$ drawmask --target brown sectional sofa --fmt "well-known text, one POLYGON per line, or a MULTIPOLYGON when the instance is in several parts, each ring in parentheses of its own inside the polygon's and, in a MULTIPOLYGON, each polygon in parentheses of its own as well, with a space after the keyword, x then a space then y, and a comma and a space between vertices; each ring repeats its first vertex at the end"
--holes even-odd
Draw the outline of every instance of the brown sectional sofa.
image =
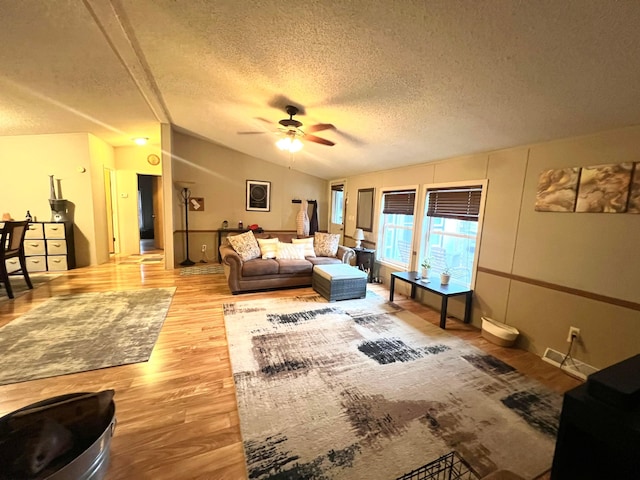
MULTIPOLYGON (((355 259, 355 251, 351 248, 339 245, 336 257, 307 257, 303 260, 275 259, 267 259, 257 258, 243 262, 230 244, 227 242, 220 247, 220 253, 225 274, 231 291, 234 295, 242 292, 281 288, 310 286, 312 282, 312 272, 314 265, 322 265, 336 263, 343 263, 350 264, 352 259, 355 259)), ((255 238, 278 238, 280 242, 291 243, 291 238, 301 238, 296 233, 288 232, 267 232, 263 233, 255 233, 255 238)))

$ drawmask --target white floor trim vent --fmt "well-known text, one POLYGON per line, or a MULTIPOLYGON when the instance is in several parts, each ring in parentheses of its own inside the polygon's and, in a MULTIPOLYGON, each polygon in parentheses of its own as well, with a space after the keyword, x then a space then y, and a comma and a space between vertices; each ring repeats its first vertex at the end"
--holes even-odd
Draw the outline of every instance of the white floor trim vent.
POLYGON ((598 369, 570 356, 567 359, 563 365, 563 360, 566 355, 550 348, 547 348, 542 358, 546 362, 560 368, 567 373, 582 380, 586 380, 587 376, 598 371, 598 369))

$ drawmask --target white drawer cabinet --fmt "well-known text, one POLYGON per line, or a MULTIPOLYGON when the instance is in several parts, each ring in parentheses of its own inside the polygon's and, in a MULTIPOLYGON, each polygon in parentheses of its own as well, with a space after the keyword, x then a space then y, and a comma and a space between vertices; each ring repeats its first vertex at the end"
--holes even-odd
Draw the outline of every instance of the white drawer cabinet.
POLYGON ((67 241, 63 239, 57 240, 46 240, 46 250, 48 255, 65 255, 66 257, 67 251, 67 241))
POLYGON ((45 239, 25 239, 24 244, 25 256, 44 255, 46 254, 45 239))
POLYGON ((61 271, 75 268, 75 252, 73 234, 73 224, 69 222, 62 223, 48 222, 31 222, 25 236, 24 246, 28 272, 49 271, 61 271))
POLYGON ((30 256, 26 258, 27 272, 31 273, 36 272, 40 272, 47 271, 47 263, 46 256, 30 256))
POLYGON ((35 222, 37 223, 30 223, 26 232, 25 233, 25 240, 30 239, 44 239, 44 235, 43 224, 35 222))
POLYGON ((19 259, 14 257, 7 260, 5 260, 6 269, 9 274, 15 271, 19 270, 20 266, 19 259))

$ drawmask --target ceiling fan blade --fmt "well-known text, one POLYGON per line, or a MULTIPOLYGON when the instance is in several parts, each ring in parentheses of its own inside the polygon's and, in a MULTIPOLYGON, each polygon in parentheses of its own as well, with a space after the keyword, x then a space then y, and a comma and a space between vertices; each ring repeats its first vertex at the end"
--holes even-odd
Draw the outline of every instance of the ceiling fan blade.
POLYGON ((333 146, 336 144, 335 143, 325 139, 313 135, 309 135, 307 133, 304 137, 305 140, 325 145, 329 146, 333 146))
POLYGON ((259 134, 263 134, 268 133, 270 132, 262 131, 238 131, 237 134, 242 135, 259 134))
POLYGON ((335 126, 331 124, 317 124, 311 126, 305 129, 309 132, 315 132, 330 129, 335 129, 335 126))

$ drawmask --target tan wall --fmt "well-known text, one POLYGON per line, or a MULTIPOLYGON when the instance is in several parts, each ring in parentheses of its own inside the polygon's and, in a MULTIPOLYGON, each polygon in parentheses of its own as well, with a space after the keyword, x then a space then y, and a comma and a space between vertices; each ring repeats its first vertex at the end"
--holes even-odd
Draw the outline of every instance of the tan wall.
POLYGON ((115 239, 119 247, 119 253, 123 255, 140 254, 140 240, 138 216, 138 174, 157 175, 162 175, 162 163, 156 166, 150 165, 147 161, 147 155, 152 154, 161 155, 160 145, 152 145, 119 147, 114 148, 117 185, 116 199, 118 214, 118 230, 121 237, 115 239))
MULTIPOLYGON (((174 181, 194 181, 190 194, 194 197, 204 197, 205 209, 199 212, 189 212, 190 242, 190 258, 197 262, 201 257, 201 245, 206 244, 210 258, 217 258, 217 234, 213 232, 221 227, 223 221, 228 220, 230 228, 236 228, 240 219, 245 227, 255 223, 268 230, 295 230, 295 220, 300 204, 292 204, 292 199, 316 199, 319 203, 319 229, 327 229, 327 181, 267 162, 182 133, 174 132, 172 174, 174 181), (254 212, 245 210, 246 180, 271 181, 270 212, 254 212)), ((178 190, 174 188, 174 223, 177 230, 184 230, 184 208, 178 200, 178 190)), ((177 262, 184 260, 184 234, 180 233, 175 236, 175 257, 177 262)))
POLYGON ((99 264, 106 263, 109 259, 108 227, 107 222, 110 220, 107 218, 106 197, 104 176, 105 168, 113 170, 114 166, 114 152, 112 147, 91 134, 88 136, 89 144, 90 165, 91 163, 90 173, 92 189, 92 201, 94 218, 95 236, 95 243, 92 250, 95 250, 95 260, 92 259, 92 264, 99 264))
MULTIPOLYGON (((378 199, 375 216, 379 216, 379 187, 488 179, 483 231, 479 249, 479 267, 536 281, 541 281, 640 304, 637 276, 640 269, 640 256, 635 254, 640 233, 640 215, 535 212, 534 205, 539 174, 543 169, 640 161, 640 126, 610 132, 452 159, 444 161, 347 178, 347 194, 350 199, 357 199, 357 189, 375 187, 378 199)), ((581 341, 574 350, 574 357, 601 369, 640 352, 640 312, 630 309, 481 271, 477 276, 474 294, 473 324, 480 326, 480 316, 486 315, 515 326, 521 331, 520 346, 542 356, 546 346, 565 353, 568 346, 566 341, 569 325, 581 328, 581 341)), ((347 210, 347 235, 355 228, 356 201, 350 201, 347 210)), ((439 308, 439 298, 427 293, 418 295, 420 300, 439 308)), ((450 302, 449 312, 462 317, 462 302, 450 302)), ((383 267, 380 272, 386 284, 391 269, 383 267)), ((378 218, 373 232, 366 237, 376 242, 378 218)), ((407 289, 400 283, 399 291, 407 293, 407 289)))
POLYGON ((0 180, 0 210, 11 213, 15 219, 23 218, 27 210, 39 221, 48 221, 52 218, 48 201, 49 197, 49 175, 53 175, 61 181, 63 197, 68 200, 73 211, 76 260, 77 266, 85 266, 96 263, 97 257, 95 247, 96 243, 91 173, 92 169, 88 134, 76 134, 19 136, 0 137, 0 161, 3 171, 0 180))

